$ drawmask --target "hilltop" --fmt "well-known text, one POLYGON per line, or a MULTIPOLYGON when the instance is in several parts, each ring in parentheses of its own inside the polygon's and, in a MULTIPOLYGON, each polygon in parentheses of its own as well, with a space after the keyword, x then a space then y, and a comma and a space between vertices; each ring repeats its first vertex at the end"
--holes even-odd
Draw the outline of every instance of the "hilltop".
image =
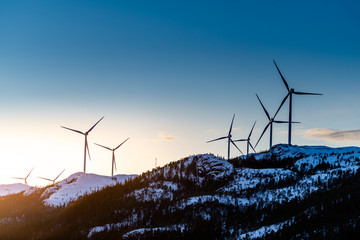
POLYGON ((210 154, 194 155, 152 170, 137 176, 118 176, 116 182, 103 176, 77 173, 52 186, 36 190, 29 194, 15 194, 2 198, 3 206, 12 200, 12 208, 2 211, 0 203, 1 222, 0 227, 0 238, 19 239, 19 232, 11 229, 24 229, 24 237, 27 228, 32 227, 28 239, 264 239, 309 239, 349 237, 359 233, 360 221, 360 170, 360 147, 333 148, 318 146, 300 146, 276 145, 267 152, 238 157, 228 161, 210 154), (21 204, 31 200, 31 209, 18 206, 14 200, 21 204))

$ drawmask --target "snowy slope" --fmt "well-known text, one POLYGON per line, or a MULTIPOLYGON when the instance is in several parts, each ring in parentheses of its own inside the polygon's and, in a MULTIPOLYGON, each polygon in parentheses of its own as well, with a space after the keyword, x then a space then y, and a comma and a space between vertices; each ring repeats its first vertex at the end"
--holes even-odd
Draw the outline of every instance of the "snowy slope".
POLYGON ((16 183, 14 184, 6 184, 0 185, 0 196, 4 196, 12 194, 16 194, 30 189, 31 187, 27 185, 20 183, 16 183))
POLYGON ((110 176, 104 176, 93 174, 86 174, 79 172, 73 174, 67 178, 46 189, 42 195, 44 204, 48 206, 56 207, 69 204, 69 202, 74 201, 79 198, 79 197, 101 189, 107 186, 115 185, 116 183, 120 183, 125 181, 125 179, 131 178, 137 175, 119 175, 113 176, 117 179, 113 180, 110 176))
POLYGON ((310 156, 317 155, 326 155, 326 156, 338 154, 347 154, 352 153, 355 158, 360 156, 360 147, 350 147, 332 148, 325 146, 302 146, 282 144, 277 145, 273 146, 269 152, 257 154, 254 154, 256 159, 260 159, 267 158, 271 155, 275 155, 281 159, 292 157, 310 156))
POLYGON ((138 201, 155 201, 161 199, 168 199, 173 200, 173 196, 177 191, 181 191, 181 185, 170 180, 180 177, 193 180, 200 186, 206 177, 212 181, 226 178, 232 176, 233 180, 223 187, 219 188, 214 195, 193 196, 187 199, 181 199, 176 203, 177 208, 183 209, 191 205, 207 202, 219 202, 236 206, 244 209, 250 206, 265 206, 275 203, 281 203, 295 199, 302 199, 322 189, 327 185, 336 180, 345 173, 348 175, 354 175, 360 166, 360 148, 355 147, 339 148, 332 148, 320 146, 290 146, 282 144, 273 147, 269 152, 265 153, 255 154, 255 159, 259 162, 263 160, 271 159, 271 155, 276 156, 277 161, 284 159, 294 158, 293 163, 287 169, 281 168, 240 168, 236 169, 226 160, 207 154, 193 156, 178 162, 176 166, 170 165, 165 167, 157 172, 150 174, 154 175, 159 174, 164 176, 160 179, 150 177, 150 183, 147 187, 136 190, 132 193, 138 201), (313 172, 313 170, 324 164, 328 164, 326 169, 313 172), (186 169, 191 166, 195 168, 196 175, 186 169), (300 171, 306 174, 299 174, 300 171))

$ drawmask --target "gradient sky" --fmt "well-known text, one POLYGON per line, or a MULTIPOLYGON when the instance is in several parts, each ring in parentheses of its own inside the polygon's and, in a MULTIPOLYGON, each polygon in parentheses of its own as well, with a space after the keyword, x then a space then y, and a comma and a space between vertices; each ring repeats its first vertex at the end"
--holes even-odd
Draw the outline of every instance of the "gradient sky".
MULTIPOLYGON (((303 122, 294 127, 293 144, 303 145, 356 146, 360 144, 359 118, 360 60, 360 16, 358 12, 360 5, 357 1, 91 1, 40 0, 36 1, 0 1, 0 159, 2 166, 0 172, 0 183, 16 182, 11 176, 22 177, 35 166, 34 174, 28 181, 30 185, 45 185, 36 176, 53 178, 65 167, 64 177, 83 169, 83 136, 60 128, 60 124, 86 132, 101 117, 106 116, 88 137, 92 159, 87 166, 88 172, 111 175, 111 152, 96 146, 92 143, 114 147, 130 136, 129 141, 116 152, 118 174, 140 173, 153 168, 157 157, 159 166, 193 154, 210 152, 220 156, 227 155, 226 141, 209 143, 205 141, 226 135, 233 114, 236 114, 233 133, 234 139, 246 137, 254 121, 258 120, 252 137, 255 143, 268 121, 255 96, 257 92, 268 110, 272 115, 287 92, 272 62, 276 60, 289 85, 299 91, 322 92, 324 96, 293 96, 293 120, 303 122)), ((287 143, 287 126, 274 126, 274 143, 287 143)), ((265 151, 269 146, 267 133, 256 149, 265 151)), ((278 116, 279 120, 287 120, 288 104, 285 104, 278 116)), ((232 156, 238 156, 236 149, 232 148, 232 156)), ((245 152, 245 144, 238 145, 245 152)))

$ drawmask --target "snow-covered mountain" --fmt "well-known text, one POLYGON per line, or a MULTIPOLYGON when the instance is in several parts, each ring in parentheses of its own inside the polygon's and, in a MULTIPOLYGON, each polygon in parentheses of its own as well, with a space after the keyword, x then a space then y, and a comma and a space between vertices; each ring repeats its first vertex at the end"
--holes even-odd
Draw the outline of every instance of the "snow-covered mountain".
MULTIPOLYGON (((30 210, 14 209, 12 217, 3 216, 6 222, 14 224, 14 228, 27 219, 27 214, 33 216, 32 220, 39 225, 37 232, 48 239, 215 239, 335 239, 352 239, 354 234, 360 234, 360 147, 333 148, 318 146, 300 146, 276 145, 270 151, 236 158, 229 161, 210 154, 203 154, 191 156, 144 173, 138 176, 117 176, 115 181, 108 177, 91 174, 77 173, 54 185, 29 195, 22 200, 39 198, 39 204, 32 206, 30 210), (39 211, 38 221, 33 219, 39 211), (44 221, 45 212, 48 219, 44 221), (56 208, 64 205, 68 207, 56 208)), ((0 239, 9 236, 1 234, 5 226, 0 223, 0 239)))
MULTIPOLYGON (((235 210, 242 214, 249 211, 259 212, 267 211, 275 206, 281 206, 293 202, 302 202, 319 193, 329 191, 345 178, 355 177, 360 166, 360 147, 333 148, 318 146, 300 146, 276 145, 269 152, 240 157, 229 162, 211 155, 197 155, 167 166, 155 172, 149 174, 145 177, 149 184, 132 192, 129 196, 134 196, 138 202, 155 202, 161 207, 161 201, 168 199, 171 203, 170 211, 186 211, 192 208, 192 218, 199 218, 205 221, 215 221, 216 216, 225 216, 235 210), (203 193, 183 194, 184 188, 183 184, 184 180, 193 180, 195 185, 201 188, 210 183, 219 182, 212 191, 203 193), (216 210, 209 206, 216 206, 216 210), (188 169, 193 165, 193 170, 188 169), (178 180, 183 177, 183 181, 178 180)), ((223 218, 222 230, 229 239, 250 239, 263 238, 270 233, 275 233, 285 226, 290 227, 295 221, 293 214, 282 220, 269 220, 268 216, 259 214, 256 221, 235 226, 224 224, 229 218, 223 218)), ((142 214, 139 210, 137 214, 133 214, 123 221, 102 226, 97 226, 89 230, 89 238, 102 232, 113 231, 123 231, 125 225, 132 230, 122 235, 124 239, 132 237, 137 239, 154 234, 154 232, 180 232, 192 226, 182 222, 172 223, 167 226, 155 226, 149 224, 137 229, 142 214)))

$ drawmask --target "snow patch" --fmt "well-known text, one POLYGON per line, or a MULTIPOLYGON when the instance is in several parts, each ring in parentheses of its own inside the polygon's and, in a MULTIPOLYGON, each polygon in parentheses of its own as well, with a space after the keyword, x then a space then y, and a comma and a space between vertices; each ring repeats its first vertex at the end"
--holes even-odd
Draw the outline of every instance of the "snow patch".
POLYGON ((185 224, 178 224, 176 225, 168 226, 164 227, 146 228, 142 228, 134 230, 131 231, 127 233, 122 236, 124 238, 126 238, 134 236, 138 236, 143 234, 147 232, 162 231, 179 231, 183 232, 185 230, 186 226, 185 224))
POLYGON ((291 224, 293 221, 293 219, 286 221, 280 223, 274 224, 268 226, 264 226, 256 230, 245 233, 242 234, 237 237, 237 239, 254 239, 263 238, 268 234, 272 232, 276 232, 280 230, 285 224, 291 224))

